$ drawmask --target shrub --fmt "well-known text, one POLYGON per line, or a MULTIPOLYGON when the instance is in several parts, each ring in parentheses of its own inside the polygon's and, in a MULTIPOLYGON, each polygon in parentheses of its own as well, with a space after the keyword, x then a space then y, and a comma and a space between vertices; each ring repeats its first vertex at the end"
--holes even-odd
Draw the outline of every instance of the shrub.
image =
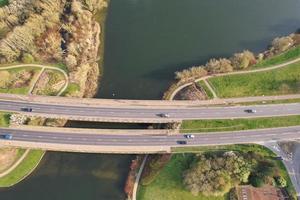
POLYGON ((28 53, 24 53, 22 56, 22 62, 25 63, 33 63, 34 61, 34 59, 32 55, 28 53))
POLYGON ((207 71, 213 74, 218 73, 224 73, 233 71, 233 66, 231 65, 231 61, 227 59, 223 58, 219 59, 213 59, 209 60, 209 62, 205 65, 207 71))
POLYGON ((279 176, 275 178, 276 182, 279 187, 286 187, 287 185, 287 181, 281 176, 279 176))
POLYGON ((185 81, 193 79, 195 79, 203 77, 207 75, 207 71, 204 68, 204 66, 194 66, 188 69, 186 69, 180 72, 175 72, 176 78, 177 79, 181 81, 185 81))
POLYGON ((237 53, 230 59, 233 67, 235 69, 244 69, 256 63, 256 61, 255 57, 253 53, 247 50, 246 50, 241 53, 237 53))
POLYGON ((292 46, 294 45, 294 41, 291 36, 288 36, 284 37, 279 37, 275 38, 272 42, 272 46, 270 50, 275 54, 277 54, 283 52, 287 50, 292 46))

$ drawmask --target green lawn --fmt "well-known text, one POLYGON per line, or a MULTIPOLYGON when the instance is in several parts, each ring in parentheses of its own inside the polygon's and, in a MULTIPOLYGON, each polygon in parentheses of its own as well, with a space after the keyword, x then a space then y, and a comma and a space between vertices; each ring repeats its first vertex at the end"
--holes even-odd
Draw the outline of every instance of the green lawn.
POLYGON ((274 95, 294 94, 300 92, 300 62, 289 65, 286 67, 274 70, 264 72, 260 72, 247 74, 241 74, 210 78, 209 81, 215 90, 218 96, 222 98, 239 97, 251 96, 274 95))
POLYGON ((267 67, 278 64, 281 64, 288 61, 292 60, 300 56, 300 45, 289 50, 288 51, 281 54, 268 59, 262 61, 253 66, 252 68, 258 68, 267 67))
POLYGON ((137 199, 140 200, 226 200, 228 199, 227 195, 223 197, 207 197, 199 195, 200 196, 193 196, 189 191, 185 190, 182 181, 182 174, 184 170, 188 168, 189 161, 191 160, 192 155, 188 155, 178 154, 173 156, 170 161, 159 174, 153 182, 146 186, 141 186, 139 187, 137 199))
POLYGON ((293 126, 300 125, 300 115, 296 116, 273 117, 260 118, 244 119, 231 119, 209 120, 187 120, 182 123, 180 132, 184 133, 191 132, 195 133, 200 132, 207 132, 228 131, 245 130, 252 129, 256 129, 271 128, 280 127, 293 126))
POLYGON ((74 83, 70 83, 66 89, 63 93, 62 96, 71 95, 75 93, 80 91, 80 86, 78 84, 74 83))
POLYGON ((2 112, 0 112, 0 127, 8 127, 9 125, 10 118, 10 114, 2 112))
POLYGON ((22 180, 31 173, 38 164, 44 154, 44 151, 36 150, 31 150, 22 163, 13 170, 12 172, 5 176, 1 178, 0 179, 0 187, 8 187, 12 186, 16 184, 22 180))

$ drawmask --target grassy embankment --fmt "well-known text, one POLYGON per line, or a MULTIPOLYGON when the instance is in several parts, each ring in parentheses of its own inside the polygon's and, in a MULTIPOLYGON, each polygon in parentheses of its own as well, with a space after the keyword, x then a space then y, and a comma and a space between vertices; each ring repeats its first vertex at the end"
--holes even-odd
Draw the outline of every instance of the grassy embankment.
POLYGON ((258 145, 227 145, 229 146, 207 147, 198 147, 176 148, 171 150, 177 155, 173 155, 171 160, 162 170, 153 182, 146 186, 140 186, 138 193, 138 199, 141 200, 180 200, 184 199, 195 200, 228 200, 228 194, 220 197, 206 197, 201 195, 197 196, 194 196, 184 188, 184 186, 182 183, 182 174, 188 167, 191 161, 191 157, 195 154, 190 154, 192 153, 209 152, 236 151, 244 153, 251 151, 255 152, 260 155, 265 157, 265 159, 270 160, 278 167, 280 175, 287 180, 287 189, 289 193, 295 196, 295 191, 290 180, 286 170, 282 162, 274 159, 276 156, 273 152, 268 149, 258 145))
POLYGON ((262 61, 252 67, 253 68, 260 68, 267 67, 279 64, 281 64, 294 59, 300 56, 300 45, 289 50, 288 51, 281 54, 268 59, 262 61))
POLYGON ((209 81, 212 86, 217 94, 219 98, 241 97, 254 96, 263 96, 261 95, 269 96, 274 95, 295 94, 300 92, 300 62, 298 62, 282 68, 269 71, 246 74, 241 74, 210 78, 209 81))
POLYGON ((235 131, 239 130, 258 129, 268 128, 283 127, 300 125, 300 116, 285 116, 283 117, 270 117, 264 118, 242 119, 231 119, 209 120, 194 120, 184 121, 181 126, 181 132, 184 133, 210 132, 227 131, 235 131))
POLYGON ((207 86, 203 80, 202 80, 197 83, 203 90, 204 90, 206 94, 208 99, 212 99, 213 97, 213 95, 211 91, 207 86))
POLYGON ((12 172, 5 176, 1 178, 0 179, 0 187, 9 187, 14 185, 18 183, 28 176, 37 166, 42 158, 44 154, 44 151, 38 150, 31 150, 20 165, 17 166, 12 172))

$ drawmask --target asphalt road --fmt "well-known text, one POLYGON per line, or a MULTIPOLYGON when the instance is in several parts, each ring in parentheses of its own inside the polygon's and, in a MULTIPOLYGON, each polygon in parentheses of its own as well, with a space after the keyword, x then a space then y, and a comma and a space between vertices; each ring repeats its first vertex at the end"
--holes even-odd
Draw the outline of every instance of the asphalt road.
POLYGON ((292 127, 267 129, 252 130, 228 132, 209 133, 195 134, 195 139, 185 139, 184 136, 179 134, 175 135, 142 135, 143 129, 140 135, 126 135, 126 130, 124 130, 124 135, 119 135, 99 134, 86 132, 76 133, 76 129, 74 129, 74 133, 61 132, 57 130, 49 128, 47 131, 41 131, 21 129, 5 128, 0 128, 0 134, 3 141, 3 135, 8 134, 12 134, 13 137, 11 141, 22 141, 35 143, 36 142, 40 143, 81 145, 102 146, 127 146, 135 148, 142 146, 162 146, 166 147, 189 146, 200 146, 217 145, 228 144, 251 143, 280 140, 293 139, 300 139, 300 126, 296 126, 292 127), (176 142, 179 140, 183 140, 187 141, 187 145, 181 145, 176 142))
POLYGON ((211 107, 176 107, 158 108, 149 106, 124 108, 118 107, 108 107, 102 106, 94 107, 81 105, 73 106, 75 105, 37 103, 0 100, 0 111, 21 112, 21 108, 32 108, 32 112, 24 112, 28 115, 42 116, 49 117, 49 116, 66 118, 67 119, 74 119, 78 118, 79 120, 108 121, 112 120, 123 121, 160 122, 164 122, 194 119, 219 119, 242 118, 267 117, 274 116, 300 115, 300 103, 284 104, 273 104, 267 105, 245 106, 211 107), (171 116, 168 118, 164 118, 157 115, 160 113, 167 113, 171 116), (257 113, 248 113, 244 111, 247 109, 255 109, 257 113))

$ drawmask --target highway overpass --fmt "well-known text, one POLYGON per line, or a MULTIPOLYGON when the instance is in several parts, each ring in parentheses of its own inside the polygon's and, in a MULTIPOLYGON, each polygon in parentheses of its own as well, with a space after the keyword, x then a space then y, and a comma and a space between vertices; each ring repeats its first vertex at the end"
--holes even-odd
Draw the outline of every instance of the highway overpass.
POLYGON ((171 147, 198 146, 211 146, 233 144, 254 143, 258 143, 271 141, 290 140, 300 139, 300 126, 295 126, 291 127, 266 129, 226 132, 207 133, 195 134, 195 139, 185 139, 183 135, 179 134, 169 134, 164 130, 133 130, 120 130, 116 131, 112 130, 101 130, 98 132, 95 130, 92 131, 84 129, 48 128, 43 129, 41 128, 36 129, 32 128, 0 128, 0 135, 8 134, 12 134, 12 140, 0 139, 0 145, 56 151, 78 152, 101 153, 163 153, 170 152, 171 147), (183 140, 187 141, 187 145, 181 145, 176 142, 183 140))
MULTIPOLYGON (((5 111, 22 113, 28 116, 37 116, 51 118, 60 118, 72 120, 110 122, 126 122, 149 123, 160 123, 175 122, 184 120, 201 119, 222 119, 245 118, 267 117, 276 116, 299 115, 300 111, 300 103, 284 104, 257 105, 253 106, 219 106, 214 104, 225 102, 229 102, 229 99, 206 101, 206 103, 212 102, 213 106, 207 106, 201 101, 162 101, 118 100, 85 99, 57 97, 26 96, 1 94, 0 97, 0 110, 5 111), (159 116, 160 113, 167 113, 171 116, 167 118, 159 116), (32 112, 23 112, 21 108, 32 108, 32 112), (248 109, 255 109, 257 113, 248 113, 244 111, 248 109)), ((245 101, 270 98, 275 99, 279 99, 282 97, 277 97, 243 98, 245 101)))

